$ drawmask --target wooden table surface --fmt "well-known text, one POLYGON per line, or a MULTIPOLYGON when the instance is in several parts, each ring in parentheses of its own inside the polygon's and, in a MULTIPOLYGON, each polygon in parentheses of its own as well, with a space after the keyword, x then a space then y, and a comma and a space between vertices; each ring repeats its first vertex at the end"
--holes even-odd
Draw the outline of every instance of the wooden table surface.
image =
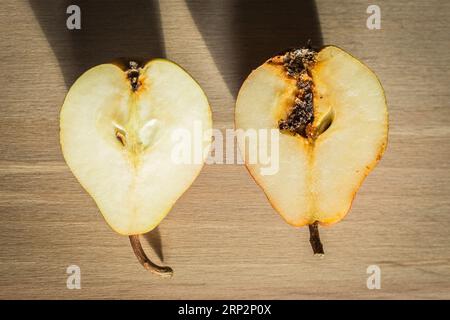
POLYGON ((449 29, 450 1, 375 1, 381 7, 381 31, 366 28, 367 6, 373 2, 350 0, 339 2, 329 0, 276 3, 270 1, 143 1, 72 1, 2 0, 0 6, 0 134, 0 298, 126 298, 149 299, 242 298, 271 299, 334 298, 450 298, 450 113, 449 96, 450 34, 449 29), (165 56, 181 64, 201 83, 211 102, 215 128, 233 128, 233 110, 236 93, 245 76, 266 58, 288 46, 302 45, 309 37, 315 45, 336 44, 361 59, 377 73, 386 91, 390 117, 389 144, 385 156, 360 189, 350 213, 342 222, 321 232, 326 252, 325 258, 318 259, 312 255, 307 228, 296 229, 286 224, 271 207, 260 189, 241 165, 207 165, 193 185, 182 197, 159 227, 144 238, 143 245, 150 255, 174 268, 176 274, 168 281, 149 274, 138 264, 126 238, 115 233, 107 226, 93 201, 78 183, 64 162, 59 145, 59 111, 69 86, 86 68, 122 56, 165 56), (66 30, 66 7, 73 2, 80 5, 82 12, 82 30, 66 30), (66 289, 66 268, 73 263, 81 267, 81 290, 66 289), (370 264, 381 267, 381 290, 368 290, 366 269, 370 264))

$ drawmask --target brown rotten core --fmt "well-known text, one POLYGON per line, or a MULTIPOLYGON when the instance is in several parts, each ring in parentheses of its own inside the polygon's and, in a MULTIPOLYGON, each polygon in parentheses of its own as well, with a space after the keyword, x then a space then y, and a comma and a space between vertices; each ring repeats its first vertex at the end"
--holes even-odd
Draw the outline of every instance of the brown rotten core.
POLYGON ((314 120, 313 93, 313 82, 308 70, 314 65, 316 53, 313 49, 307 48, 302 48, 300 49, 294 49, 286 52, 282 58, 282 62, 288 76, 294 78, 296 81, 298 92, 296 96, 294 104, 287 118, 279 121, 279 130, 287 131, 295 135, 297 134, 306 138, 311 138, 311 130, 309 130, 314 120))
MULTIPOLYGON (((309 47, 304 48, 288 50, 278 61, 282 64, 285 69, 288 76, 296 80, 296 85, 298 90, 293 105, 287 118, 279 121, 279 129, 294 135, 299 135, 308 139, 314 139, 316 134, 312 127, 314 119, 313 88, 313 81, 309 71, 314 65, 316 61, 316 54, 318 53, 309 47)), ((309 226, 310 236, 310 244, 315 255, 324 255, 323 246, 320 239, 318 225, 318 220, 309 226)))

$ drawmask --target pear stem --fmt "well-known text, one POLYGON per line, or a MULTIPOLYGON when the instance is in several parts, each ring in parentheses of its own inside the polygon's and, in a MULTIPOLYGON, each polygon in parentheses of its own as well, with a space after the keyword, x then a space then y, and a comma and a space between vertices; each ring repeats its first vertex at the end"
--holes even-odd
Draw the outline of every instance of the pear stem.
POLYGON ((159 266, 152 262, 147 256, 144 251, 142 247, 139 239, 139 235, 130 235, 129 237, 131 245, 136 256, 138 260, 145 269, 160 276, 164 278, 169 278, 173 276, 173 271, 170 267, 166 266, 159 266))
POLYGON ((310 243, 314 253, 314 255, 320 255, 320 256, 324 255, 324 250, 320 238, 318 226, 318 221, 313 222, 315 223, 309 225, 310 237, 310 243))

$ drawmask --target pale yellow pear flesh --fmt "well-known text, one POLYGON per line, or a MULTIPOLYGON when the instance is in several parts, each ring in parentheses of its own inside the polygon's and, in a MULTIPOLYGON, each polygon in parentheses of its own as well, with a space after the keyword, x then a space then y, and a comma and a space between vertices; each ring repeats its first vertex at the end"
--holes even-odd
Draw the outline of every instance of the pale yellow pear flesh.
MULTIPOLYGON (((301 136, 279 132, 279 171, 273 175, 262 175, 260 170, 263 164, 246 163, 250 173, 264 191, 272 205, 289 224, 296 226, 310 225, 317 221, 324 225, 335 223, 342 219, 350 209, 354 196, 366 176, 374 167, 383 154, 387 143, 388 129, 388 113, 383 89, 375 74, 368 68, 349 54, 334 46, 327 46, 317 53, 316 62, 310 71, 313 83, 314 103, 314 118, 313 127, 319 127, 331 120, 331 125, 313 141, 301 136)), ((243 130, 254 129, 278 129, 279 121, 286 117, 294 102, 296 91, 296 82, 288 76, 282 65, 273 64, 268 61, 252 72, 241 87, 236 103, 235 118, 236 127, 243 130)), ((241 142, 239 146, 241 150, 248 150, 248 146, 241 142)))
POLYGON ((173 159, 173 151, 179 141, 173 138, 173 133, 180 130, 189 134, 193 144, 201 145, 202 150, 207 150, 211 140, 211 129, 212 123, 210 107, 204 92, 191 76, 176 64, 164 59, 155 59, 142 66, 139 78, 140 84, 137 90, 132 90, 126 71, 113 64, 103 64, 90 69, 79 78, 69 90, 60 114, 60 140, 65 160, 78 180, 95 201, 108 224, 117 232, 124 235, 143 234, 155 228, 167 214, 180 196, 189 188, 201 170, 207 152, 202 152, 200 161, 180 164, 173 159), (200 134, 193 132, 200 129, 200 134))

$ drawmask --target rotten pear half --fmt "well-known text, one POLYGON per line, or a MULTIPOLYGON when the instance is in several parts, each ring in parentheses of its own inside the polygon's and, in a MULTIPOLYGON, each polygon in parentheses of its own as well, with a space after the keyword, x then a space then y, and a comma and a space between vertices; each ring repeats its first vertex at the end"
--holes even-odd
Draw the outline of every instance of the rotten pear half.
POLYGON ((207 150, 211 141, 212 118, 207 98, 197 82, 185 71, 175 63, 164 59, 155 59, 141 65, 133 61, 125 64, 104 64, 94 67, 83 74, 71 87, 62 106, 60 117, 60 142, 65 160, 79 182, 94 200, 110 227, 120 234, 129 236, 134 251, 145 268, 162 276, 172 276, 172 270, 168 267, 160 267, 151 262, 144 253, 139 241, 139 235, 151 231, 163 220, 177 200, 191 185, 201 170, 207 152, 201 152, 200 161, 184 162, 174 161, 173 151, 179 141, 173 135, 177 130, 190 136, 192 145, 200 145, 202 150, 207 150))
POLYGON ((348 212, 357 191, 364 179, 380 159, 387 145, 388 129, 388 113, 383 89, 376 75, 361 62, 343 50, 334 46, 328 46, 318 51, 308 48, 289 50, 270 59, 251 73, 242 85, 236 102, 235 123, 238 129, 279 129, 279 171, 272 175, 261 175, 261 163, 248 163, 249 153, 253 151, 243 139, 239 146, 245 159, 248 170, 264 191, 272 205, 289 224, 298 227, 308 225, 311 233, 310 241, 315 254, 323 254, 323 248, 319 238, 318 225, 331 225, 341 220, 348 212))

